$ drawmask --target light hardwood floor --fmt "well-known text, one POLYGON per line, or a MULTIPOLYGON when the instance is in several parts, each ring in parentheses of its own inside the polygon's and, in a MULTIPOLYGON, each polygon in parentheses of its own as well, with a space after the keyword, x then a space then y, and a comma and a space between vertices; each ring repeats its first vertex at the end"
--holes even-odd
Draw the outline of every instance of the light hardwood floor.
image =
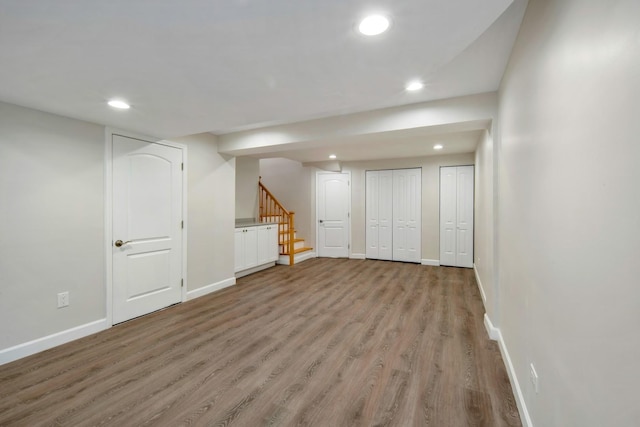
POLYGON ((483 308, 472 270, 368 260, 312 259, 292 267, 280 266, 239 279, 236 286, 122 324, 105 331, 0 367, 0 425, 104 425, 127 426, 227 425, 248 426, 271 425, 355 426, 521 426, 506 371, 496 343, 488 339, 483 324, 483 308))

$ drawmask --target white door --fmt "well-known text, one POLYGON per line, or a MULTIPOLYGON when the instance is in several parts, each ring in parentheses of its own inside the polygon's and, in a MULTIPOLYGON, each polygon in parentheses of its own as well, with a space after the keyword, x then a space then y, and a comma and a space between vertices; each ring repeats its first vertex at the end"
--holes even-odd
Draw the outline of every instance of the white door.
POLYGON ((119 323, 157 310, 181 301, 182 297, 182 157, 182 149, 127 137, 112 135, 112 189, 113 193, 112 254, 112 268, 113 288, 112 299, 113 323, 119 323))
POLYGON ((393 211, 392 206, 393 192, 392 179, 393 175, 391 170, 385 170, 381 171, 366 171, 366 222, 367 226, 366 233, 366 258, 386 260, 392 260, 393 256, 392 248, 393 236, 392 215, 393 211))
POLYGON ((457 222, 456 226, 457 230, 457 251, 456 255, 457 265, 461 267, 473 268, 473 262, 474 206, 474 166, 462 166, 457 168, 457 222))
POLYGON ((440 172, 440 265, 473 268, 474 203, 474 166, 458 166, 456 167, 442 167, 440 172))
POLYGON ((393 170, 393 260, 411 262, 421 262, 421 169, 393 170))
POLYGON ((440 265, 452 266, 456 266, 456 244, 457 236, 456 232, 457 214, 457 168, 453 167, 441 167, 440 172, 440 265))
POLYGON ((317 175, 318 253, 318 257, 349 257, 349 218, 350 194, 349 173, 318 173, 317 175))

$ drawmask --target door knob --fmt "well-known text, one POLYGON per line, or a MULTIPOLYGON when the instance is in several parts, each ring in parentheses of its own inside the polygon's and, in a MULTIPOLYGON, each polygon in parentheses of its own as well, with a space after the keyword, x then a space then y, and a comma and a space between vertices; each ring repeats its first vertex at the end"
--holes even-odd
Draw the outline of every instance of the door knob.
POLYGON ((320 222, 322 225, 323 221, 324 220, 319 220, 319 224, 320 222))
POLYGON ((132 240, 123 242, 122 240, 116 240, 114 243, 114 244, 116 247, 120 247, 131 242, 131 241, 132 240))

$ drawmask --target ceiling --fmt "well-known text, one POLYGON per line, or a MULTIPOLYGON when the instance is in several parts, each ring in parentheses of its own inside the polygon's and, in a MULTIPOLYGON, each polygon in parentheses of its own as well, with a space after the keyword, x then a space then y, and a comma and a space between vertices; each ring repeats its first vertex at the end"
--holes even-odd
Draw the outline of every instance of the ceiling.
MULTIPOLYGON (((375 0, 112 0, 108 1, 88 0, 0 0, 0 97, 2 101, 161 138, 169 138, 204 132, 221 134, 267 126, 497 90, 526 6, 526 0, 375 0), (380 36, 366 37, 356 32, 357 22, 371 12, 384 13, 391 18, 391 28, 380 36), (108 107, 105 101, 114 97, 126 99, 133 107, 122 112, 108 107), (419 79, 427 84, 424 90, 411 94, 402 89, 409 79, 419 79)), ((419 139, 431 146, 437 137, 395 135, 393 146, 408 154, 424 148, 419 139)), ((311 161, 327 154, 315 146, 307 152, 288 153, 302 161, 311 161)), ((370 140, 371 150, 388 150, 391 134, 370 140)), ((345 156, 356 158, 363 152, 362 141, 344 149, 345 156)), ((458 134, 460 148, 478 136, 458 134)), ((337 141, 326 141, 328 147, 337 141)))

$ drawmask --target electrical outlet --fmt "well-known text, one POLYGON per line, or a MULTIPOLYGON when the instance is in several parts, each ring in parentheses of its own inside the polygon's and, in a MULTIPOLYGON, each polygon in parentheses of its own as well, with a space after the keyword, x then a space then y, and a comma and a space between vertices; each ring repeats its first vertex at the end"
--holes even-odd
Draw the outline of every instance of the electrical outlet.
POLYGON ((69 304, 69 293, 68 291, 66 292, 59 293, 57 294, 58 300, 58 308, 67 307, 69 304))
POLYGON ((537 395, 539 391, 538 376, 538 375, 532 362, 530 365, 530 379, 534 389, 534 390, 537 395))

